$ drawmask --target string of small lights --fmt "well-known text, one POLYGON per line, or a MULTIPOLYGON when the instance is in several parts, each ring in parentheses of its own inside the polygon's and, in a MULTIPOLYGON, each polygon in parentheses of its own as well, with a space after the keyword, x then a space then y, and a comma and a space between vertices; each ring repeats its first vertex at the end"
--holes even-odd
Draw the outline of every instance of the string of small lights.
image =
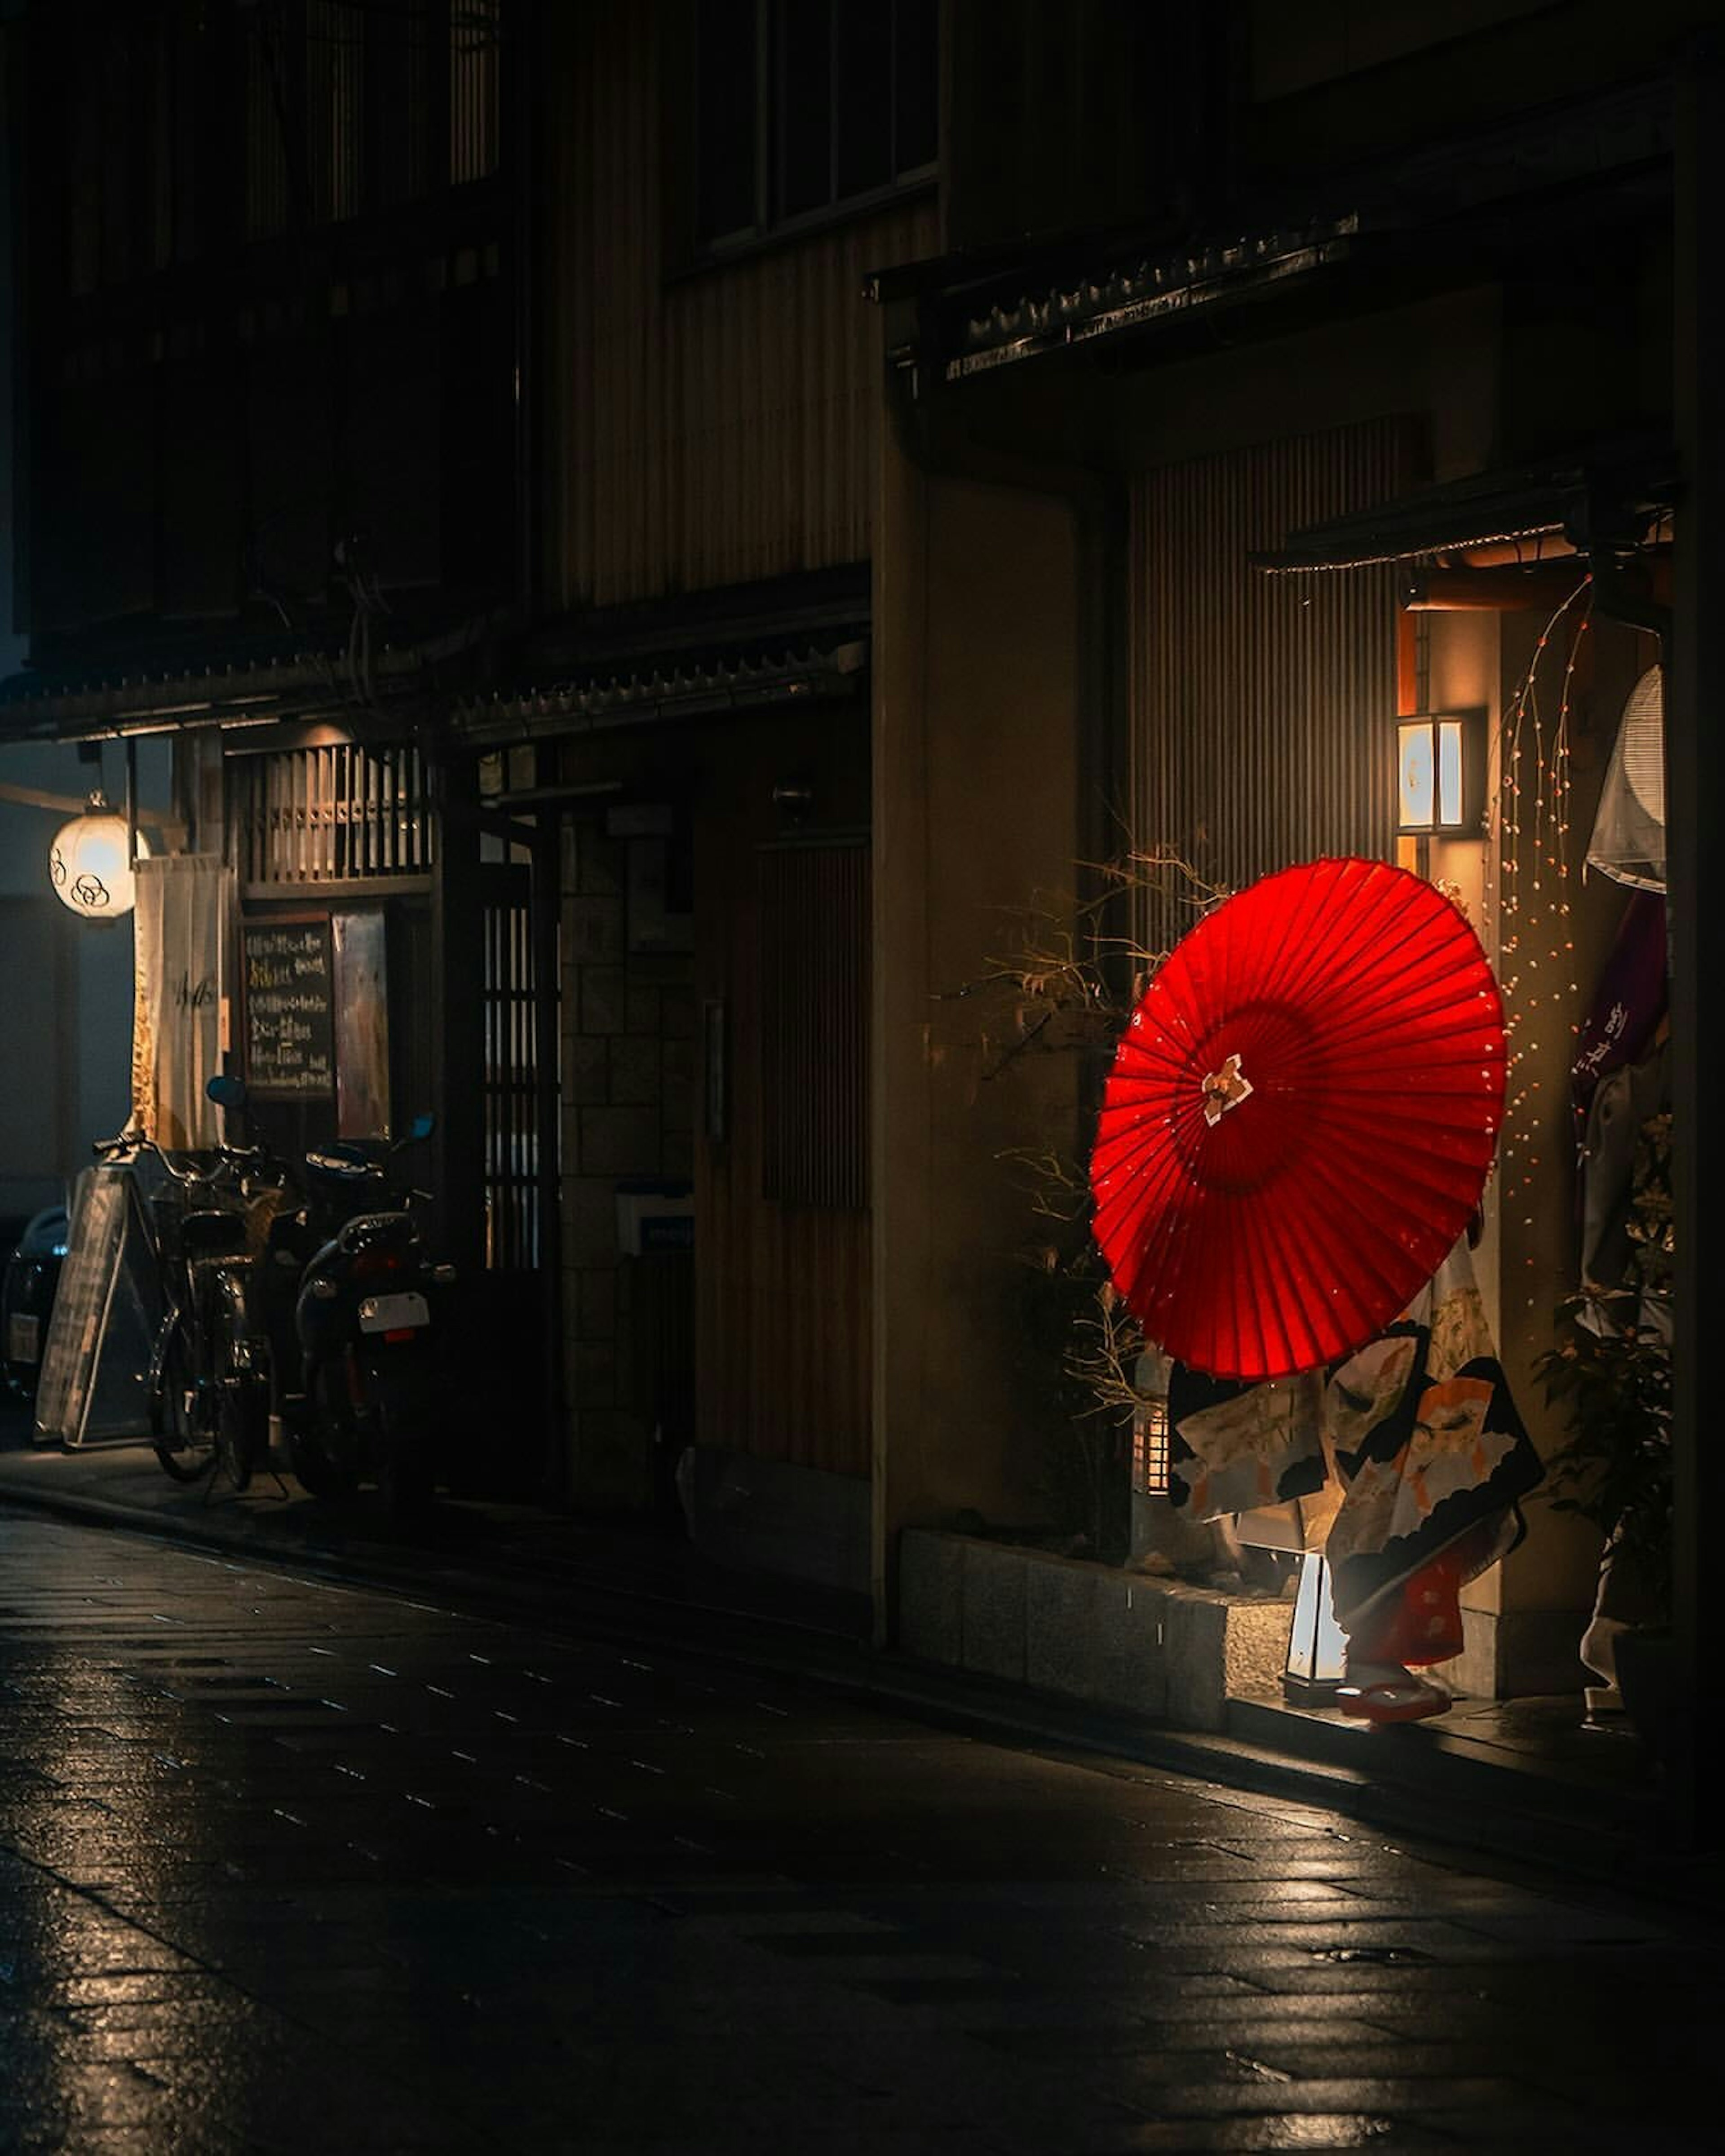
MULTIPOLYGON (((1497 766, 1496 899, 1509 1056, 1509 1084, 1499 1158, 1504 1204, 1532 1204, 1542 1164, 1540 1050, 1539 1027, 1567 1024, 1571 1035, 1579 1033, 1579 1020, 1566 1017, 1577 992, 1570 892, 1575 871, 1570 849, 1572 694, 1579 654, 1592 622, 1592 579, 1584 578, 1547 620, 1501 721, 1497 766), (1563 652, 1556 711, 1549 724, 1541 701, 1541 675, 1555 643, 1563 652), (1574 614, 1566 645, 1561 633, 1574 614)), ((1522 1216, 1524 1227, 1534 1224, 1532 1213, 1522 1216)))

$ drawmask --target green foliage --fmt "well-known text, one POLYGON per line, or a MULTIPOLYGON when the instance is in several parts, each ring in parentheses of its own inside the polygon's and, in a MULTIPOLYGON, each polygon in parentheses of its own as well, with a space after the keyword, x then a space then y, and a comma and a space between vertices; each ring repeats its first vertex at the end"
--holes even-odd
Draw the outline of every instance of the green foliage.
POLYGON ((1639 1296, 1627 1294, 1572 1298, 1559 1312, 1560 1338, 1536 1361, 1535 1371, 1552 1403, 1567 1411, 1569 1440, 1548 1463, 1554 1490, 1553 1507, 1586 1518, 1632 1564, 1661 1614, 1670 1610, 1672 1568, 1671 1369, 1670 1344, 1661 1332, 1642 1322, 1639 1296))
POLYGON ((1107 1562, 1122 1561, 1129 1535, 1130 1413, 1117 1397, 1100 1397, 1092 1375, 1077 1352, 1103 1323, 1101 1297, 1112 1298, 1102 1261, 1081 1222, 1076 1231, 1047 1241, 1026 1255, 1015 1326, 1019 1353, 1013 1381, 1022 1396, 1034 1401, 1048 1440, 1039 1480, 1052 1524, 1087 1553, 1107 1562))

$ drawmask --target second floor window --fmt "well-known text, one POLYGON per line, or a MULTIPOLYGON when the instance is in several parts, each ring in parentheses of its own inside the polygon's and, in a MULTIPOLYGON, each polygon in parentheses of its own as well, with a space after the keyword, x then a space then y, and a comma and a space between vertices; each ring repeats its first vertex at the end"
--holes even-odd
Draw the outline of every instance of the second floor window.
POLYGON ((503 0, 261 0, 247 12, 241 35, 246 110, 245 233, 249 239, 268 239, 296 225, 318 228, 419 198, 444 181, 454 187, 489 179, 500 170, 503 0))
POLYGON ((714 252, 926 177, 935 169, 937 131, 937 0, 698 0, 694 13, 694 243, 701 252, 714 252))

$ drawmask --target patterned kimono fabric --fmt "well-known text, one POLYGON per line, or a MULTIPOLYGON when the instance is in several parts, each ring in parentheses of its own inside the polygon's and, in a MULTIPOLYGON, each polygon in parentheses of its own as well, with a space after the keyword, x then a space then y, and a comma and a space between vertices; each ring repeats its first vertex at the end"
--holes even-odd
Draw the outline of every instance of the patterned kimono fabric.
MULTIPOLYGON (((1403 1316, 1365 1347, 1325 1371, 1251 1386, 1213 1380, 1177 1367, 1170 1386, 1171 1500, 1198 1520, 1295 1507, 1295 1546, 1322 1549, 1329 1563, 1335 1616, 1358 1661, 1415 1666, 1449 1660, 1462 1650, 1459 1590, 1512 1548, 1522 1532, 1517 1503, 1542 1480, 1543 1466, 1519 1418, 1493 1347, 1464 1238, 1403 1316)), ((1240 1538, 1289 1545, 1287 1529, 1260 1537, 1242 1518, 1240 1538)))

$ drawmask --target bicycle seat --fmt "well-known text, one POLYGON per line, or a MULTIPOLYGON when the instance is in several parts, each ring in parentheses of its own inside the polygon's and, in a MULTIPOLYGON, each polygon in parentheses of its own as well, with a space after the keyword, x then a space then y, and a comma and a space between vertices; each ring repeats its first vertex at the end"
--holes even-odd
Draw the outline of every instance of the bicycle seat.
POLYGON ((305 1154, 305 1165, 309 1172, 335 1180, 352 1182, 365 1178, 373 1173, 373 1163, 355 1153, 329 1152, 315 1152, 305 1154))

